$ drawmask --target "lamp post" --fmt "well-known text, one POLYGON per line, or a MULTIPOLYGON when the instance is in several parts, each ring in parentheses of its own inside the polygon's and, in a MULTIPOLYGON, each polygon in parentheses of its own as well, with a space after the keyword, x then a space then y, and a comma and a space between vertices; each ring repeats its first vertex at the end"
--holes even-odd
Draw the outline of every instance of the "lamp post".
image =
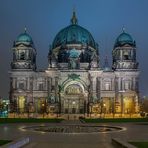
POLYGON ((30 118, 30 103, 28 101, 27 106, 27 108, 28 118, 30 118))
MULTIPOLYGON (((75 114, 76 112, 75 106, 76 102, 74 101, 72 102, 73 108, 72 110, 74 110, 71 112, 75 114)), ((76 117, 74 115, 74 121, 76 117)))
POLYGON ((104 116, 105 118, 106 110, 106 105, 107 104, 103 103, 103 110, 104 116))
POLYGON ((0 99, 0 118, 2 115, 2 107, 3 109, 2 101, 0 99))
POLYGON ((43 117, 44 119, 44 115, 45 105, 46 104, 42 103, 42 109, 43 117))
POLYGON ((13 104, 12 102, 13 107, 14 119, 16 117, 16 113, 18 113, 18 106, 17 99, 14 99, 13 104))
POLYGON ((58 102, 59 106, 59 117, 61 113, 61 92, 62 88, 59 84, 59 94, 58 92, 59 98, 58 102))
POLYGON ((100 100, 100 105, 101 109, 100 114, 100 118, 102 118, 103 108, 103 100, 100 100))
POLYGON ((9 104, 10 103, 6 102, 6 106, 7 116, 8 118, 9 112, 9 104))
POLYGON ((29 117, 29 103, 25 102, 25 110, 27 114, 28 119, 29 117))
MULTIPOLYGON (((84 97, 84 108, 83 110, 84 114, 84 119, 85 117, 85 116, 89 116, 89 104, 88 99, 87 101, 84 97)), ((80 102, 80 101, 79 100, 79 102, 80 102)))
POLYGON ((59 113, 59 103, 56 103, 56 116, 58 119, 59 113))
POLYGON ((121 92, 120 90, 121 98, 121 116, 122 118, 124 107, 124 102, 123 98, 124 100, 123 94, 125 91, 126 90, 122 90, 121 92))
POLYGON ((36 97, 35 102, 35 116, 37 119, 38 113, 38 101, 36 97))
POLYGON ((93 102, 90 102, 89 106, 90 108, 89 107, 90 113, 90 119, 91 117, 92 112, 93 102))
POLYGON ((69 119, 69 98, 68 100, 68 121, 69 119))

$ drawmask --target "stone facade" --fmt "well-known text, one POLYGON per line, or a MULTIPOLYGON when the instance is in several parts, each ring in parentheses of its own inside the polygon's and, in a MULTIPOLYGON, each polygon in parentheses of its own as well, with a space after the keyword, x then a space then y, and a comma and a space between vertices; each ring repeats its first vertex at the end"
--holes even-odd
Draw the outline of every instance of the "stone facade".
POLYGON ((112 68, 109 67, 106 59, 104 67, 100 67, 99 60, 99 48, 92 36, 87 30, 77 24, 77 19, 74 11, 71 21, 71 25, 61 30, 55 38, 52 45, 49 50, 48 58, 49 64, 48 68, 44 71, 36 71, 36 49, 34 48, 34 44, 31 37, 25 32, 19 35, 13 46, 13 60, 11 64, 10 81, 10 98, 12 111, 15 111, 20 113, 27 112, 40 113, 47 112, 45 113, 68 114, 99 114, 103 113, 108 114, 123 114, 138 113, 139 87, 138 85, 139 81, 139 75, 138 64, 136 60, 136 43, 129 34, 124 31, 117 38, 112 52, 113 58, 113 63, 112 68))

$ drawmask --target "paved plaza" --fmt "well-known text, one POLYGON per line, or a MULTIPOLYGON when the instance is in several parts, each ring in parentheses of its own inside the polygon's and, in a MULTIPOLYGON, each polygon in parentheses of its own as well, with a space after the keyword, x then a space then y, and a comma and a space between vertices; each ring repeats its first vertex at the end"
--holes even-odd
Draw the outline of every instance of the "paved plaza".
POLYGON ((103 123, 92 124, 88 124, 91 125, 114 126, 118 126, 127 128, 126 129, 126 130, 114 132, 102 133, 81 133, 77 134, 57 133, 51 133, 47 132, 47 133, 40 132, 28 130, 23 130, 23 127, 40 126, 51 126, 55 125, 56 126, 59 124, 63 124, 64 125, 73 123, 78 125, 83 123, 72 122, 68 123, 64 122, 65 123, 46 124, 32 124, 28 123, 22 124, 6 124, 0 125, 0 139, 16 140, 22 137, 30 137, 30 144, 29 144, 24 147, 29 148, 48 148, 52 147, 57 148, 104 148, 113 148, 111 141, 112 138, 119 138, 125 141, 147 141, 148 133, 148 124, 146 123, 108 123, 102 124, 103 123))

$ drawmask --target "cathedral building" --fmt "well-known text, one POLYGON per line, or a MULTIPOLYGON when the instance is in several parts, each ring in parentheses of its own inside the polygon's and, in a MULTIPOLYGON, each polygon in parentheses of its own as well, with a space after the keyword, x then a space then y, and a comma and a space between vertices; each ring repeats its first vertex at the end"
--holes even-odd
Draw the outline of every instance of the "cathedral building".
POLYGON ((35 48, 33 40, 26 30, 18 36, 14 43, 12 50, 13 54, 13 59, 11 63, 10 82, 10 94, 11 110, 20 113, 30 112, 39 114, 45 112, 51 114, 58 114, 62 115, 67 114, 80 114, 85 115, 96 114, 120 114, 124 115, 133 113, 134 114, 139 112, 139 89, 138 85, 139 81, 139 74, 138 63, 136 60, 136 43, 131 36, 131 35, 124 31, 119 35, 115 41, 112 51, 112 66, 110 69, 106 58, 104 67, 100 66, 99 50, 98 45, 89 31, 78 24, 77 18, 75 12, 73 12, 70 25, 59 31, 55 37, 48 53, 48 68, 44 71, 37 70, 36 59, 37 50, 35 48))

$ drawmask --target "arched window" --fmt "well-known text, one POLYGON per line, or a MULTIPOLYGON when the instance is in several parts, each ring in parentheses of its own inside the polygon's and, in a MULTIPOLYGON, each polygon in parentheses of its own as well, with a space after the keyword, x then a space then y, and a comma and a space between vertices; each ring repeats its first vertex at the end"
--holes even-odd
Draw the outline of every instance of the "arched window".
POLYGON ((130 55, 128 51, 124 51, 123 54, 123 60, 129 60, 130 59, 129 55, 130 55))
POLYGON ((25 106, 25 97, 23 96, 19 96, 18 99, 18 104, 19 110, 20 112, 24 112, 25 106))
POLYGON ((43 88, 43 83, 39 83, 38 90, 41 91, 45 88, 43 88))
POLYGON ((25 60, 25 52, 21 52, 20 55, 20 60, 25 60))
POLYGON ((105 83, 105 90, 110 90, 111 88, 110 89, 110 84, 109 83, 105 83))
POLYGON ((24 90, 25 88, 24 83, 22 82, 20 82, 18 87, 20 88, 18 89, 24 90))
POLYGON ((13 52, 13 60, 16 61, 16 52, 13 52))
POLYGON ((126 81, 128 82, 125 82, 124 88, 125 90, 129 90, 130 88, 130 82, 126 81))

